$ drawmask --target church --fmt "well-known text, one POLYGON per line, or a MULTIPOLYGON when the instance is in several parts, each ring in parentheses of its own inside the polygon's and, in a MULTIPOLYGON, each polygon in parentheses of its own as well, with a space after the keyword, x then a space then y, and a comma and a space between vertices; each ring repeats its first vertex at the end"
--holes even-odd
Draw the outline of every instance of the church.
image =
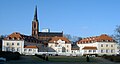
POLYGON ((54 36, 59 37, 63 37, 63 31, 61 32, 50 32, 49 28, 48 30, 47 28, 46 31, 39 32, 39 22, 37 16, 37 7, 36 5, 34 16, 34 18, 32 22, 32 36, 41 41, 45 43, 46 42, 48 42, 51 38, 52 37, 56 37, 54 36))

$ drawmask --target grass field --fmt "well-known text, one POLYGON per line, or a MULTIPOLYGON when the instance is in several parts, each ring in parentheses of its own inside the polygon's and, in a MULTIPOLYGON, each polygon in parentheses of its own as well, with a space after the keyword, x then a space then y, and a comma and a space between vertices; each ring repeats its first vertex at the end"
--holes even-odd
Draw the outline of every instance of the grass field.
MULTIPOLYGON (((86 62, 86 57, 80 57, 82 56, 77 57, 67 56, 50 56, 48 57, 49 61, 54 62, 86 62)), ((91 59, 91 58, 90 57, 90 59, 91 59)))

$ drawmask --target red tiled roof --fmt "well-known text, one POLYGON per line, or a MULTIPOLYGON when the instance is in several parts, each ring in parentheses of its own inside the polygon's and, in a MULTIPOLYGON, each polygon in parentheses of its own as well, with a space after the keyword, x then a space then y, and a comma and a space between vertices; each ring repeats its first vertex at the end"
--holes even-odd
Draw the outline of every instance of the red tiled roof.
POLYGON ((79 48, 71 48, 71 50, 79 50, 79 48))
POLYGON ((52 37, 52 39, 48 42, 53 43, 55 42, 53 41, 58 41, 60 39, 63 41, 65 41, 65 43, 70 43, 70 42, 67 38, 63 37, 52 37))
POLYGON ((22 35, 20 33, 16 32, 13 33, 9 35, 7 35, 9 36, 3 39, 6 40, 7 40, 7 38, 11 39, 14 38, 14 40, 19 39, 17 38, 22 39, 23 39, 22 35))
POLYGON ((99 42, 105 41, 112 42, 115 40, 111 39, 113 38, 105 34, 101 34, 103 35, 92 37, 88 37, 81 40, 77 42, 79 44, 86 43, 99 42))
POLYGON ((37 46, 26 46, 23 48, 37 48, 37 46))
POLYGON ((87 46, 86 46, 82 49, 93 50, 97 50, 97 47, 87 46))

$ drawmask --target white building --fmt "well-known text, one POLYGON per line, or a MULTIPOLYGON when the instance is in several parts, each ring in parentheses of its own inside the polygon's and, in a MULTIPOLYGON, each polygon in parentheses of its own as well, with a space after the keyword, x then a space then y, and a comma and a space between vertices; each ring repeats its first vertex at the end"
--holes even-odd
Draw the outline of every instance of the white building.
POLYGON ((109 36, 105 34, 103 34, 99 36, 85 38, 81 40, 78 42, 77 43, 77 44, 80 48, 80 53, 83 55, 97 55, 95 54, 100 55, 116 55, 117 53, 117 43, 109 36))
POLYGON ((110 55, 114 55, 118 54, 118 44, 109 36, 105 34, 103 34, 99 36, 85 38, 77 42, 77 43, 78 44, 73 46, 69 40, 67 38, 63 37, 51 37, 51 38, 48 43, 48 46, 46 47, 42 46, 45 44, 40 44, 38 40, 36 38, 29 36, 23 35, 19 33, 16 32, 11 34, 10 35, 2 40, 2 51, 6 51, 19 52, 21 54, 29 55, 40 54, 54 54, 63 55, 70 56, 70 55, 74 56, 78 55, 76 56, 85 55, 105 55, 103 54, 110 55))
POLYGON ((34 55, 38 53, 38 49, 37 46, 25 46, 24 48, 24 52, 22 52, 26 55, 34 55))
POLYGON ((61 55, 70 55, 71 53, 71 44, 69 40, 67 38, 63 37, 51 37, 53 38, 49 41, 48 46, 49 47, 55 50, 56 54, 61 55))
MULTIPOLYGON (((35 55, 33 54, 37 53, 38 49, 36 46, 33 45, 29 46, 24 44, 28 42, 25 40, 27 40, 31 41, 30 40, 26 38, 31 38, 31 37, 26 36, 16 32, 11 34, 10 35, 2 40, 2 51, 8 51, 15 52, 19 52, 21 54, 28 54, 33 53, 30 55, 35 55)), ((32 38, 32 39, 33 39, 34 38, 32 38)))

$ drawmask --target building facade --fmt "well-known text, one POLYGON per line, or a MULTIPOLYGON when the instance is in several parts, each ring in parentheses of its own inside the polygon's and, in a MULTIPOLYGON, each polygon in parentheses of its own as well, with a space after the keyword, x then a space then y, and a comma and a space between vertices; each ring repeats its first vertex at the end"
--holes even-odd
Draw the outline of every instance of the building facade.
POLYGON ((109 36, 105 34, 103 34, 99 36, 85 38, 81 40, 78 42, 77 43, 78 46, 80 47, 81 55, 97 55, 95 54, 100 55, 116 55, 117 53, 117 43, 109 36))
POLYGON ((35 48, 35 45, 28 46, 30 45, 28 43, 27 45, 25 44, 31 41, 35 43, 36 42, 35 38, 34 40, 31 39, 34 39, 29 36, 26 36, 21 34, 17 32, 15 32, 9 35, 7 36, 9 37, 4 38, 2 41, 2 51, 8 51, 15 52, 19 52, 21 54, 25 54, 30 55, 28 54, 33 55, 38 52, 38 50, 37 45, 35 48), (25 51, 28 50, 27 52, 25 51), (34 50, 34 54, 33 52, 34 50), (29 38, 30 38, 30 39, 29 40, 29 38), (30 54, 31 53, 33 54, 30 54))
POLYGON ((51 37, 53 38, 49 41, 48 46, 49 47, 55 50, 56 54, 63 55, 70 55, 71 53, 71 43, 67 38, 63 37, 51 37))

